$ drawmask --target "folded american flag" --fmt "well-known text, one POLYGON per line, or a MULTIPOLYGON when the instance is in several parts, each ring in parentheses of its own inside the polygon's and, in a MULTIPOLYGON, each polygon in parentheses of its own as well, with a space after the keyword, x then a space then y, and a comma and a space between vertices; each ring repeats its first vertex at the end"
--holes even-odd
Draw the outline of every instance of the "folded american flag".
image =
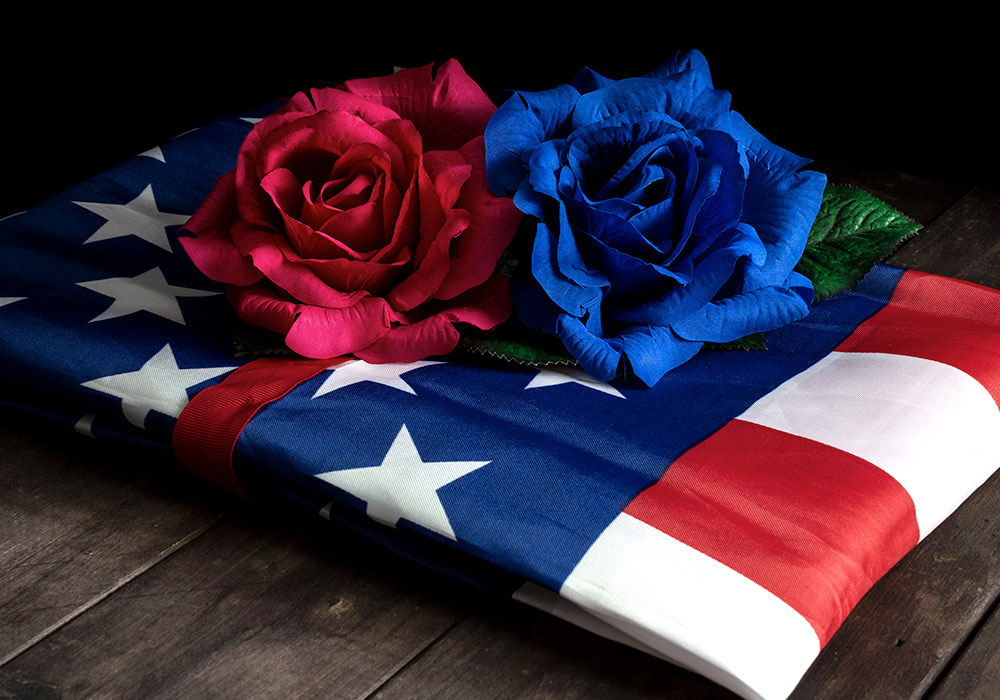
POLYGON ((998 393, 1000 389, 1000 292, 954 280, 880 265, 853 290, 817 304, 806 320, 768 334, 768 351, 704 352, 651 388, 597 382, 571 368, 513 366, 457 355, 397 366, 237 355, 233 340, 240 330, 220 287, 194 269, 177 243, 178 230, 230 163, 255 117, 274 110, 269 105, 258 112, 207 124, 0 223, 0 401, 42 414, 88 436, 175 451, 183 464, 253 500, 279 499, 353 527, 389 548, 689 668, 747 697, 785 698, 852 608, 877 579, 958 506, 1000 463, 998 393))

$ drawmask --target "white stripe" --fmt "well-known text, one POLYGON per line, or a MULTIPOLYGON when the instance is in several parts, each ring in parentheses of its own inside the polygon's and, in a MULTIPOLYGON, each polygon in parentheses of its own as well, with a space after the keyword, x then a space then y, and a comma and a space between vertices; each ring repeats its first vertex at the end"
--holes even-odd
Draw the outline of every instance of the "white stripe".
POLYGON ((835 352, 757 401, 739 419, 825 443, 867 460, 895 478, 913 498, 921 539, 939 524, 1000 466, 995 452, 1000 433, 1000 410, 986 389, 968 374, 943 363, 915 357, 876 353, 835 352))
POLYGON ((528 581, 513 593, 512 598, 595 634, 620 644, 626 645, 653 656, 662 656, 658 650, 642 644, 619 629, 592 614, 585 609, 563 597, 556 592, 528 581))
POLYGON ((561 587, 560 594, 625 634, 677 664, 701 674, 747 698, 783 699, 788 696, 819 652, 819 640, 810 624, 794 609, 766 589, 715 560, 635 518, 623 513, 600 535, 561 587))

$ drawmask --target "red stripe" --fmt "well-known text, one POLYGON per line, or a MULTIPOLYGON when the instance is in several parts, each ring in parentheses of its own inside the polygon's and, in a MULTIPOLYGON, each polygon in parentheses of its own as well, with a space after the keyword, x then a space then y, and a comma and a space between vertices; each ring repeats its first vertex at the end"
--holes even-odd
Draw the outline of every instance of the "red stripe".
POLYGON ((937 361, 960 369, 977 380, 1000 402, 1000 292, 969 282, 908 270, 903 275, 888 304, 856 329, 836 350, 847 352, 877 352, 912 356, 937 361))
POLYGON ((736 419, 683 455, 666 472, 663 478, 636 498, 625 512, 719 561, 775 594, 809 620, 823 646, 872 584, 917 543, 919 535, 912 500, 898 482, 869 462, 827 445, 736 419))
POLYGON ((235 370, 221 382, 198 393, 183 410, 173 431, 173 449, 181 464, 197 474, 245 498, 245 494, 234 472, 232 460, 233 451, 240 434, 247 424, 263 406, 282 397, 296 386, 329 367, 344 361, 344 359, 311 360, 287 358, 260 358, 235 370))

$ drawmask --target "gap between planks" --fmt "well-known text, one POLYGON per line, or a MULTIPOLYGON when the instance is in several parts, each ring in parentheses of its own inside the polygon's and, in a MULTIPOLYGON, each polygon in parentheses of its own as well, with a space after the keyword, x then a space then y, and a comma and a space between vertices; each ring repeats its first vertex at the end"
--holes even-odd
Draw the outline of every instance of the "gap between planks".
POLYGON ((127 585, 184 547, 214 528, 227 517, 227 513, 220 513, 215 520, 193 531, 116 581, 105 590, 42 630, 0 659, 0 667, 3 667, 34 646, 75 619, 86 613, 127 585))
POLYGON ((437 645, 449 636, 455 630, 470 618, 469 612, 463 612, 453 623, 443 630, 435 637, 419 648, 416 648, 411 656, 401 661, 399 665, 386 674, 378 683, 373 684, 371 688, 363 694, 358 696, 355 700, 369 700, 378 696, 380 692, 406 673, 410 669, 419 663, 421 659, 425 656, 437 645))

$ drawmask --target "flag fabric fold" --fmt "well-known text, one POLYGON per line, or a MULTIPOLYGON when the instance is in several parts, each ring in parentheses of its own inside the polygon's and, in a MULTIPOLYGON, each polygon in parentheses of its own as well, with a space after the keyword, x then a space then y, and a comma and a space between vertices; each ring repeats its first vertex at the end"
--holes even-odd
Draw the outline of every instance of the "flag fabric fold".
POLYGON ((182 252, 176 233, 231 162, 255 114, 207 124, 0 223, 0 401, 45 416, 85 435, 174 451, 182 464, 252 500, 277 499, 345 524, 391 549, 708 676, 745 697, 784 698, 864 593, 1000 466, 1000 450, 992 439, 1000 428, 1000 293, 974 284, 880 265, 853 290, 818 303, 806 319, 767 335, 767 351, 703 352, 650 389, 626 381, 598 382, 571 368, 512 366, 456 354, 409 364, 371 364, 347 358, 329 362, 238 356, 232 343, 239 327, 220 287, 199 274, 182 252))

